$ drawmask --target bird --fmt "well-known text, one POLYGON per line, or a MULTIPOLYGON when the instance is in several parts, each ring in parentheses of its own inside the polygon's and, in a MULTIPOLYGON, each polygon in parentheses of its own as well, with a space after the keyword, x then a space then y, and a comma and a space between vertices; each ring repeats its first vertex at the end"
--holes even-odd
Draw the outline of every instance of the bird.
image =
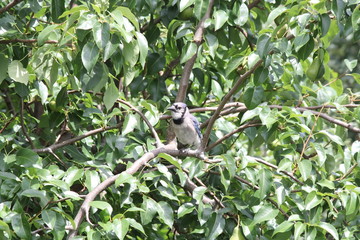
POLYGON ((200 150, 202 135, 200 129, 200 125, 198 120, 190 113, 188 108, 186 104, 182 102, 176 102, 167 109, 171 112, 173 129, 175 133, 177 140, 183 145, 187 145, 191 148, 195 150, 200 150))

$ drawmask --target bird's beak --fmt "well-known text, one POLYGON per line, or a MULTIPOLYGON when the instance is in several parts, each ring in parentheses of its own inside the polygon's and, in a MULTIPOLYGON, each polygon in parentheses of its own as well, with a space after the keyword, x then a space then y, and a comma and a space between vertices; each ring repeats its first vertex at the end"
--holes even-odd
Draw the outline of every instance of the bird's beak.
POLYGON ((171 107, 167 108, 167 110, 173 111, 177 111, 176 110, 174 106, 169 106, 171 107))

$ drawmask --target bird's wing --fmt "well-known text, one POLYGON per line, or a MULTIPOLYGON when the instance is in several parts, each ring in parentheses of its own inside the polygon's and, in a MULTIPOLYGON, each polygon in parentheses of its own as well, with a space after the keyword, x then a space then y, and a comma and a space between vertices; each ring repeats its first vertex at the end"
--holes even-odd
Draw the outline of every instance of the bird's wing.
POLYGON ((202 134, 200 130, 200 124, 196 117, 195 117, 192 115, 190 115, 190 117, 193 123, 193 125, 200 139, 202 138, 202 134))

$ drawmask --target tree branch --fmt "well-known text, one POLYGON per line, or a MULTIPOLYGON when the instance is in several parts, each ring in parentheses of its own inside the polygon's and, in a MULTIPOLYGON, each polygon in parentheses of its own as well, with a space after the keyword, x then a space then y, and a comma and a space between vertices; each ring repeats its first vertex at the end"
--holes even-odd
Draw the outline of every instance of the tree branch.
MULTIPOLYGON (((270 163, 266 161, 259 158, 254 157, 250 157, 254 160, 260 163, 272 168, 276 170, 278 170, 278 167, 277 166, 270 163)), ((292 179, 296 182, 300 184, 300 185, 304 185, 304 183, 302 182, 291 173, 283 170, 280 171, 280 172, 286 175, 292 179)))
POLYGON ((24 101, 22 97, 21 99, 20 115, 20 119, 21 127, 23 133, 33 149, 34 147, 34 145, 30 137, 27 132, 27 130, 25 126, 24 119, 24 101))
POLYGON ((105 127, 92 130, 88 131, 88 132, 81 135, 64 141, 59 143, 54 144, 48 147, 40 149, 33 149, 34 152, 41 153, 51 153, 51 152, 56 150, 59 148, 72 144, 85 138, 102 132, 110 130, 119 128, 120 124, 117 124, 119 125, 105 127))
POLYGON ((23 0, 13 0, 13 1, 4 7, 0 9, 0 14, 1 14, 7 11, 11 8, 13 7, 22 1, 23 0))
MULTIPOLYGON (((0 40, 0 44, 18 43, 22 43, 31 44, 36 43, 39 41, 36 39, 8 39, 6 40, 0 40)), ((50 44, 56 44, 59 42, 55 40, 46 40, 45 43, 50 44)))
POLYGON ((177 96, 175 101, 178 102, 184 102, 186 98, 187 89, 189 84, 189 78, 196 59, 197 57, 197 52, 201 44, 203 39, 203 35, 205 27, 205 21, 210 17, 214 3, 214 0, 210 0, 209 3, 208 7, 206 12, 198 24, 196 28, 196 29, 193 40, 197 47, 196 53, 187 61, 184 67, 182 76, 180 80, 180 84, 177 96))
POLYGON ((129 107, 138 114, 139 114, 141 118, 142 118, 149 128, 152 134, 156 141, 156 145, 158 148, 162 146, 163 145, 157 133, 154 128, 149 121, 142 112, 135 107, 129 103, 121 99, 118 99, 117 102, 118 102, 125 105, 129 107))
POLYGON ((204 150, 207 152, 225 140, 235 134, 241 132, 247 128, 256 126, 260 126, 263 124, 259 123, 250 122, 243 125, 231 132, 225 135, 221 138, 217 140, 217 141, 213 143, 204 150))
POLYGON ((216 120, 219 116, 221 112, 225 105, 230 99, 238 90, 238 89, 243 82, 249 77, 250 77, 253 72, 262 64, 263 60, 259 60, 255 65, 244 74, 238 78, 238 79, 235 84, 230 90, 227 94, 226 94, 211 118, 210 117, 209 123, 205 131, 204 136, 202 141, 201 150, 202 150, 206 149, 209 139, 212 128, 216 120))
MULTIPOLYGON (((77 232, 78 232, 78 228, 85 217, 89 223, 90 222, 89 218, 89 214, 90 204, 99 194, 114 183, 121 173, 111 176, 97 186, 90 192, 86 195, 85 199, 78 212, 74 220, 75 226, 69 233, 68 239, 71 239, 76 236, 77 232)), ((199 155, 198 151, 191 150, 185 151, 187 152, 172 149, 165 145, 165 146, 158 148, 146 153, 140 158, 133 163, 125 172, 132 175, 134 174, 142 167, 151 160, 158 156, 161 153, 165 153, 169 154, 173 156, 191 156, 195 157, 199 155)), ((189 180, 188 179, 187 187, 192 188, 198 187, 189 180)), ((210 204, 211 204, 213 200, 204 200, 210 204)))

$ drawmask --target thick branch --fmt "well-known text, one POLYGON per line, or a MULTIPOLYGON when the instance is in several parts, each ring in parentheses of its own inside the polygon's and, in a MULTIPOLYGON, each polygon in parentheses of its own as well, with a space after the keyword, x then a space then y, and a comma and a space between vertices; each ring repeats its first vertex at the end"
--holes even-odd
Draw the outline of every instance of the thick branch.
MULTIPOLYGON (((90 192, 86 195, 85 199, 78 212, 74 220, 75 226, 69 233, 68 239, 72 239, 77 233, 78 229, 85 216, 88 222, 90 222, 88 214, 91 202, 103 191, 114 183, 121 173, 119 173, 108 178, 97 186, 90 192)), ((132 175, 139 171, 139 169, 151 160, 158 156, 161 153, 165 153, 169 154, 173 156, 191 156, 195 157, 200 154, 196 151, 191 150, 184 152, 185 151, 176 150, 172 149, 167 146, 163 146, 152 151, 146 153, 140 158, 133 163, 125 172, 132 175)), ((191 189, 192 187, 196 188, 197 186, 189 180, 185 186, 191 189)), ((215 201, 208 198, 204 198, 204 203, 208 203, 213 205, 215 201)))
MULTIPOLYGON (((37 43, 38 40, 36 39, 9 39, 7 40, 0 40, 0 44, 18 43, 23 43, 30 44, 37 43)), ((50 44, 56 44, 59 42, 55 40, 48 40, 46 41, 45 42, 45 43, 50 44)))
MULTIPOLYGON (((197 57, 197 51, 196 52, 186 63, 184 67, 182 76, 180 80, 180 84, 177 96, 175 101, 178 102, 184 102, 186 97, 187 90, 189 83, 189 78, 196 59, 197 57)), ((205 27, 205 21, 210 17, 212 10, 214 2, 214 0, 210 0, 207 10, 205 14, 200 21, 197 26, 194 36, 194 41, 197 46, 197 50, 201 44, 203 39, 203 35, 205 27)))
POLYGON ((226 94, 213 115, 210 119, 203 138, 202 143, 201 149, 204 150, 206 147, 209 140, 210 134, 213 126, 216 120, 219 116, 221 112, 225 105, 230 99, 238 90, 238 89, 243 82, 249 77, 250 77, 253 72, 262 64, 263 60, 259 60, 252 68, 243 75, 239 77, 235 84, 230 91, 226 94))
POLYGON ((13 7, 22 1, 23 0, 13 0, 13 1, 4 7, 0 9, 0 14, 1 14, 7 11, 11 8, 13 7))

